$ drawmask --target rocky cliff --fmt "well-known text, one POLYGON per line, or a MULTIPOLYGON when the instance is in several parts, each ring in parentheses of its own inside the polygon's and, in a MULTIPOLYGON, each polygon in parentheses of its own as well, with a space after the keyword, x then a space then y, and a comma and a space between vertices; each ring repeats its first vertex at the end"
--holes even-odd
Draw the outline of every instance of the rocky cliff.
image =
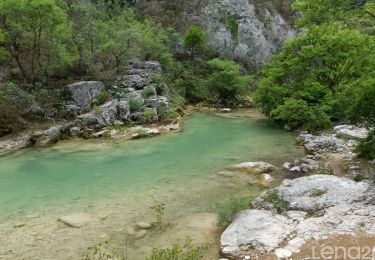
POLYGON ((269 61, 273 52, 274 52, 282 46, 286 39, 295 37, 296 32, 293 28, 294 16, 293 12, 290 6, 291 1, 285 0, 195 0, 172 4, 167 1, 138 1, 137 5, 147 13, 156 16, 164 16, 163 21, 170 24, 171 23, 183 32, 190 24, 200 24, 205 28, 208 38, 208 44, 216 50, 224 57, 228 57, 233 58, 244 63, 258 67, 269 61), (170 20, 165 20, 168 15, 170 20))

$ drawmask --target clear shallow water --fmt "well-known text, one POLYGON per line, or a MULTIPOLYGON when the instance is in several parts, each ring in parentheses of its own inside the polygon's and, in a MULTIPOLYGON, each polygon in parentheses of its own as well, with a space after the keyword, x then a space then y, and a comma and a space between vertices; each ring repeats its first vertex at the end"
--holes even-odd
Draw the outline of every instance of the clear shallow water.
POLYGON ((279 165, 285 161, 302 154, 301 148, 295 146, 295 136, 280 129, 269 126, 265 120, 245 117, 229 119, 216 116, 211 114, 195 113, 185 121, 183 131, 153 138, 130 141, 114 141, 106 140, 62 142, 51 148, 23 150, 0 158, 0 218, 34 213, 63 210, 66 205, 96 204, 101 200, 110 200, 148 193, 154 189, 177 193, 181 190, 186 190, 189 186, 202 191, 201 200, 207 195, 207 208, 212 202, 212 196, 204 193, 208 177, 216 176, 215 174, 234 163, 263 160, 279 165))

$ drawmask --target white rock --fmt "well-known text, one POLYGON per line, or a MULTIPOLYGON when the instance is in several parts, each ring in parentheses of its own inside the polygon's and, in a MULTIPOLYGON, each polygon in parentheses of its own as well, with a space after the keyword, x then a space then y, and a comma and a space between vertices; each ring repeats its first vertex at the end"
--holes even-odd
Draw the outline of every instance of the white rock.
POLYGON ((137 224, 135 225, 137 229, 150 229, 152 227, 150 223, 142 222, 137 222, 139 223, 135 223, 137 224))
POLYGON ((294 172, 301 172, 301 168, 299 166, 295 166, 291 168, 290 167, 289 171, 294 172))
POLYGON ((231 224, 224 232, 221 237, 221 250, 224 256, 232 257, 235 256, 241 247, 247 247, 260 248, 269 252, 275 249, 282 242, 285 237, 291 233, 294 228, 293 221, 281 215, 275 215, 269 211, 263 210, 246 210, 239 213, 231 224))
POLYGON ((274 165, 264 162, 246 162, 238 164, 232 166, 231 169, 233 170, 237 170, 244 171, 250 173, 257 174, 268 173, 273 171, 277 169, 274 165))
POLYGON ((93 219, 88 214, 84 213, 76 213, 78 214, 74 214, 66 216, 65 216, 58 218, 58 222, 59 221, 71 227, 78 228, 82 227, 93 221, 93 219))
POLYGON ((259 181, 261 185, 266 186, 268 186, 273 180, 272 176, 268 174, 262 174, 260 177, 260 181, 259 181))
POLYGON ((339 137, 350 139, 361 139, 366 138, 369 132, 369 130, 365 128, 358 127, 351 125, 341 125, 334 127, 334 133, 339 137))
POLYGON ((275 255, 276 255, 278 259, 286 259, 292 256, 292 252, 286 249, 279 248, 275 250, 275 255))
POLYGON ((285 162, 282 167, 283 169, 288 170, 292 167, 291 164, 292 163, 286 162, 285 162))
POLYGON ((223 108, 219 110, 219 112, 226 113, 230 113, 232 110, 229 108, 223 108))

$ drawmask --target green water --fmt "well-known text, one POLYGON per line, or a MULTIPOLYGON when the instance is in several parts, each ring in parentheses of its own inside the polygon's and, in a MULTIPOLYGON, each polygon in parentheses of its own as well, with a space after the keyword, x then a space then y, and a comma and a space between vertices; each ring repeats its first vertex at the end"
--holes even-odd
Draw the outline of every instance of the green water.
MULTIPOLYGON (((195 113, 186 120, 182 131, 152 138, 130 141, 113 141, 107 140, 63 142, 50 148, 38 149, 33 148, 0 157, 0 219, 37 212, 62 211, 69 204, 72 208, 84 205, 94 205, 102 200, 114 200, 138 195, 158 189, 170 193, 193 189, 197 192, 202 191, 200 198, 203 202, 207 195, 207 207, 214 198, 204 191, 210 186, 205 183, 219 178, 216 173, 234 163, 263 160, 279 165, 286 160, 302 154, 302 150, 294 145, 295 136, 277 128, 269 126, 266 121, 256 117, 252 118, 244 117, 230 119, 202 113, 195 113)), ((188 203, 183 207, 189 207, 188 203)))

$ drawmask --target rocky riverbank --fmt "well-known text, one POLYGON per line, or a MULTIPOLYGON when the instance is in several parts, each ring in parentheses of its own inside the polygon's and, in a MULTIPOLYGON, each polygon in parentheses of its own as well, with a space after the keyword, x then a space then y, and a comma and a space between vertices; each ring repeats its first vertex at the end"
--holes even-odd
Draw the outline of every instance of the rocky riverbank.
POLYGON ((126 75, 118 77, 112 86, 106 89, 102 82, 92 81, 77 82, 64 87, 62 92, 65 98, 64 104, 60 104, 58 110, 63 111, 68 119, 54 123, 47 129, 28 130, 16 136, 4 137, 0 142, 0 153, 18 150, 30 146, 48 146, 63 139, 80 138, 90 138, 109 137, 130 139, 156 135, 180 128, 180 118, 171 119, 166 117, 170 109, 169 92, 168 85, 156 83, 156 78, 161 75, 162 70, 159 62, 153 61, 142 62, 134 59, 129 65, 126 75))
MULTIPOLYGON (((221 254, 229 259, 250 259, 261 256, 265 259, 272 256, 281 259, 288 259, 300 253, 302 248, 306 244, 335 236, 357 236, 361 234, 375 241, 375 193, 373 168, 374 161, 364 162, 359 166, 353 148, 357 140, 366 137, 368 132, 366 129, 348 125, 336 126, 332 134, 315 135, 304 133, 300 134, 297 139, 298 144, 303 145, 308 155, 290 162, 284 163, 281 171, 287 179, 278 187, 266 191, 253 201, 251 209, 240 212, 224 232, 221 237, 221 254), (368 170, 366 175, 360 168, 368 170), (357 177, 362 176, 363 180, 357 177)), ((250 174, 269 173, 276 169, 265 162, 239 164, 234 167, 244 169, 250 174)))

